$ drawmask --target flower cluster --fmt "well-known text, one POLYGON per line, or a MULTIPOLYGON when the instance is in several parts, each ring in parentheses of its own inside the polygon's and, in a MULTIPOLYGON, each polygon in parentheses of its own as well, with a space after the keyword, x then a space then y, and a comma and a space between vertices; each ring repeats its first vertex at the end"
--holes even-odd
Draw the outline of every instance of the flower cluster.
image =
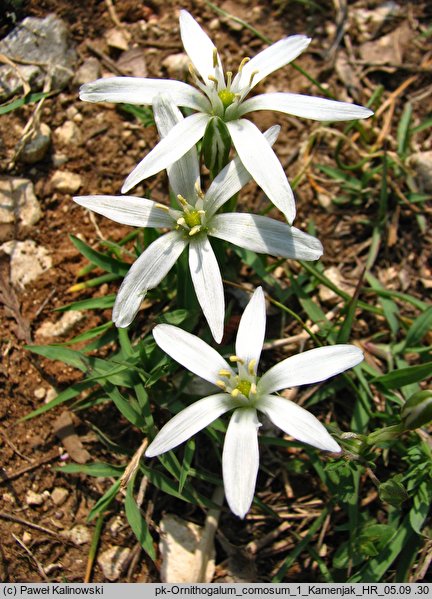
MULTIPOLYGON (((209 238, 217 238, 255 252, 293 259, 318 260, 324 250, 318 239, 292 226, 295 216, 294 196, 282 166, 272 148, 281 127, 276 125, 264 132, 244 116, 255 110, 270 110, 322 121, 339 121, 369 117, 373 113, 366 108, 348 103, 284 92, 268 93, 246 98, 256 85, 269 74, 292 61, 308 46, 310 39, 300 34, 280 40, 251 59, 247 57, 241 61, 236 75, 224 71, 219 53, 204 31, 189 13, 183 10, 179 13, 182 43, 190 59, 191 85, 180 81, 125 77, 101 79, 82 86, 80 98, 92 102, 105 101, 152 105, 160 140, 128 176, 121 190, 125 194, 143 180, 166 168, 174 203, 161 204, 143 197, 102 195, 82 196, 73 199, 80 205, 120 223, 138 227, 155 227, 167 231, 147 247, 131 267, 119 290, 113 310, 113 321, 119 327, 127 327, 133 320, 146 293, 160 283, 184 251, 188 251, 189 268, 196 295, 215 342, 220 343, 223 337, 225 313, 224 292, 221 272, 209 238), (225 211, 226 204, 252 178, 286 218, 287 223, 260 215, 225 211), (199 158, 196 145, 202 139, 202 154, 213 178, 205 192, 202 187, 199 158), (178 107, 190 109, 186 118, 178 107), (231 146, 237 156, 229 162, 231 146)), ((261 412, 286 433, 323 450, 339 453, 340 447, 316 418, 298 405, 274 393, 285 388, 322 381, 358 364, 362 359, 362 352, 354 346, 340 345, 317 348, 286 359, 259 377, 258 365, 265 334, 265 302, 263 290, 258 287, 240 319, 234 354, 226 361, 219 353, 197 337, 171 325, 157 325, 153 332, 156 342, 163 351, 192 372, 219 387, 220 391, 189 406, 165 425, 147 449, 146 456, 155 456, 172 449, 228 411, 233 410, 225 439, 222 463, 227 502, 235 514, 244 518, 252 502, 258 469, 257 411, 261 412)))

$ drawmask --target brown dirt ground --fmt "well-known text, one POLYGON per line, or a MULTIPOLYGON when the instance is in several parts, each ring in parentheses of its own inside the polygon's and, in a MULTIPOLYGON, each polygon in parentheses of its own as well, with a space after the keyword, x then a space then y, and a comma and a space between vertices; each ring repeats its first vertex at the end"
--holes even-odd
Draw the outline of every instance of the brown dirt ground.
MULTIPOLYGON (((20 418, 43 403, 35 391, 52 386, 62 390, 79 377, 75 371, 64 365, 35 357, 24 348, 25 343, 42 341, 34 336, 41 323, 55 319, 52 310, 79 298, 114 290, 117 286, 74 294, 68 291, 84 261, 68 239, 68 234, 80 234, 90 245, 97 245, 100 231, 105 238, 119 241, 129 230, 97 217, 97 225, 66 195, 52 190, 50 178, 56 170, 51 157, 55 150, 68 155, 67 169, 83 176, 82 193, 118 193, 126 176, 156 139, 154 129, 139 130, 134 120, 110 106, 80 103, 76 86, 72 86, 44 102, 41 119, 53 130, 74 115, 85 140, 80 146, 55 147, 43 161, 31 167, 17 163, 12 170, 8 168, 21 132, 35 107, 28 106, 0 119, 1 161, 4 173, 31 178, 43 209, 43 219, 32 229, 30 237, 50 250, 54 266, 25 290, 10 289, 8 258, 3 255, 0 264, 5 285, 20 311, 0 307, 2 322, 1 349, 3 365, 0 406, 0 445, 3 483, 0 478, 0 579, 6 581, 61 581, 80 582, 84 580, 89 545, 75 546, 58 535, 61 531, 83 523, 92 532, 94 524, 85 524, 89 509, 111 483, 86 476, 62 474, 55 469, 65 451, 52 429, 58 410, 29 422, 20 422, 20 418), (57 486, 70 491, 65 504, 56 507, 49 494, 57 486), (26 492, 47 493, 41 506, 27 506, 26 492), (26 531, 28 552, 17 541, 26 531)), ((344 100, 347 92, 335 74, 331 60, 321 53, 334 39, 332 2, 327 2, 321 15, 296 2, 254 0, 252 11, 248 2, 223 4, 274 40, 295 32, 313 34, 312 49, 297 62, 344 100)), ((167 55, 183 51, 178 33, 177 10, 184 6, 207 25, 218 16, 201 1, 195 0, 138 3, 134 0, 116 0, 115 7, 118 17, 132 35, 132 42, 145 47, 149 77, 167 76, 160 64, 167 55), (146 35, 141 32, 139 21, 149 23, 146 35)), ((320 206, 313 188, 305 178, 297 190, 299 214, 296 224, 300 229, 313 219, 326 246, 325 267, 336 263, 348 272, 354 269, 366 236, 361 221, 370 204, 356 210, 340 208, 330 212, 320 206)), ((42 17, 53 11, 65 20, 81 61, 91 55, 86 42, 92 42, 114 61, 119 55, 105 44, 104 33, 115 25, 104 0, 71 2, 64 0, 31 0, 25 3, 21 14, 42 17)), ((391 265, 409 279, 410 292, 421 296, 424 292, 419 273, 429 277, 425 255, 426 241, 412 235, 414 214, 402 210, 398 227, 402 242, 380 254, 380 268, 387 269, 391 265)), ((297 149, 303 149, 309 133, 308 126, 299 120, 264 113, 255 119, 261 128, 280 122, 283 133, 275 148, 293 178, 301 169, 297 149)), ((87 423, 97 420, 98 426, 116 430, 117 439, 126 434, 111 407, 92 414, 74 416, 75 430, 94 460, 108 459, 109 454, 95 440, 87 423)), ((243 56, 254 54, 263 44, 247 30, 237 31, 222 23, 211 34, 216 44, 231 61, 234 71, 243 56)), ((121 503, 115 503, 103 530, 100 546, 103 550, 114 544, 137 549, 136 541, 126 522, 121 503)), ((277 72, 265 82, 277 89, 309 93, 314 90, 304 77, 288 67, 277 72)), ((390 93, 411 73, 397 69, 395 73, 372 72, 355 101, 365 104, 375 84, 382 82, 390 93)), ((158 570, 142 555, 120 579, 124 581, 158 581, 158 570)), ((246 542, 261 534, 251 520, 245 528, 228 517, 221 529, 230 539, 246 542)), ((414 29, 425 16, 425 4, 406 2, 397 24, 406 19, 414 29)), ((70 332, 70 336, 109 319, 109 312, 90 315, 70 332)), ((278 560, 277 556, 258 560, 258 580, 265 580, 278 560)), ((329 161, 325 154, 334 141, 325 138, 315 149, 314 161, 329 161)), ((252 184, 242 199, 251 205, 263 200, 252 184)), ((152 182, 153 198, 163 197, 163 176, 152 182)), ((427 85, 421 72, 408 91, 413 95, 427 85)), ((413 46, 405 61, 418 65, 421 48, 413 46)), ((421 119, 430 109, 424 101, 415 103, 416 119, 421 119)), ((192 508, 171 502, 169 508, 183 515, 192 508)), ((91 580, 104 581, 102 570, 95 564, 91 580)), ((376 2, 350 2, 350 10, 364 6, 374 7, 376 2)), ((293 567, 286 580, 301 580, 301 573, 293 567)), ((395 118, 401 114, 403 102, 396 103, 395 118)), ((220 565, 217 575, 222 576, 225 570, 220 565)), ((226 557, 222 549, 219 562, 226 557)))

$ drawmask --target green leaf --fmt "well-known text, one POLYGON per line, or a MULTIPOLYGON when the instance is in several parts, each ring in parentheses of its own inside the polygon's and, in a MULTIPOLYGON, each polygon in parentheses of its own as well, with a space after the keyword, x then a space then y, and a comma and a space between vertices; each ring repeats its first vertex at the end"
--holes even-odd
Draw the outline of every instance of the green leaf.
POLYGON ((69 235, 72 242, 81 254, 94 264, 98 266, 105 271, 120 276, 125 276, 130 268, 130 265, 93 249, 80 239, 73 235, 69 235))
POLYGON ((105 493, 96 503, 91 509, 87 517, 88 522, 92 521, 95 517, 104 512, 109 506, 115 498, 120 487, 121 479, 119 478, 105 493))
POLYGON ((426 519, 430 509, 430 494, 432 491, 431 485, 429 481, 424 481, 419 487, 418 491, 415 495, 413 501, 413 507, 410 511, 409 516, 410 523, 415 532, 421 535, 421 529, 426 519))
POLYGON ((154 562, 156 559, 156 553, 154 547, 154 542, 151 536, 146 522, 142 515, 140 510, 137 505, 133 496, 133 487, 135 476, 129 483, 127 487, 125 502, 125 510, 127 519, 134 533, 144 550, 154 562))
POLYGON ((133 406, 131 402, 124 398, 118 389, 113 385, 109 383, 101 383, 104 389, 117 408, 124 417, 135 426, 139 428, 143 427, 145 423, 143 417, 139 411, 133 406))
POLYGON ((378 383, 384 386, 388 389, 398 389, 406 385, 421 381, 432 376, 432 362, 399 369, 382 376, 376 377, 371 381, 374 383, 378 383))
POLYGON ((424 336, 431 330, 432 324, 432 306, 431 306, 423 312, 413 323, 407 333, 405 341, 405 347, 412 347, 416 345, 421 342, 424 336))
MULTIPOLYGON (((399 309, 396 303, 390 298, 383 297, 379 296, 379 300, 381 305, 383 309, 384 315, 394 336, 398 333, 400 327, 399 320, 399 309)), ((368 282, 374 291, 383 291, 383 288, 381 284, 371 273, 367 272, 365 276, 368 282)))
POLYGON ((0 105, 0 116, 6 114, 15 110, 25 105, 35 103, 53 94, 50 92, 39 92, 35 93, 29 94, 21 98, 15 100, 7 104, 0 105))
POLYGON ((100 297, 90 298, 73 302, 65 306, 60 307, 55 309, 55 311, 63 312, 71 310, 79 310, 83 311, 86 310, 95 309, 102 310, 111 308, 114 304, 116 298, 116 294, 111 294, 100 297))
POLYGON ((56 360, 78 369, 84 372, 88 370, 89 364, 88 358, 81 352, 67 348, 61 347, 60 345, 52 346, 38 346, 26 346, 26 349, 30 350, 31 352, 52 360, 56 360))
POLYGON ((100 462, 102 463, 80 464, 69 464, 56 468, 56 471, 70 473, 79 473, 97 477, 113 477, 118 478, 123 474, 125 467, 123 466, 116 466, 106 463, 100 462))
POLYGON ((402 115, 399 121, 397 132, 397 139, 398 145, 397 150, 398 156, 405 157, 407 153, 409 148, 410 132, 410 127, 412 116, 412 106, 410 102, 406 102, 402 115))
POLYGON ((185 447, 181 470, 179 480, 179 491, 182 492, 188 476, 190 472, 192 460, 195 452, 195 439, 189 439, 185 447))
POLYGON ((110 321, 108 322, 90 329, 83 333, 76 336, 70 340, 64 343, 64 345, 71 345, 77 343, 86 341, 92 339, 101 335, 113 327, 113 323, 110 321))
POLYGON ((22 421, 28 420, 40 415, 48 411, 61 404, 74 398, 83 391, 93 386, 95 383, 84 380, 73 385, 61 392, 52 400, 48 403, 45 404, 21 418, 22 421))

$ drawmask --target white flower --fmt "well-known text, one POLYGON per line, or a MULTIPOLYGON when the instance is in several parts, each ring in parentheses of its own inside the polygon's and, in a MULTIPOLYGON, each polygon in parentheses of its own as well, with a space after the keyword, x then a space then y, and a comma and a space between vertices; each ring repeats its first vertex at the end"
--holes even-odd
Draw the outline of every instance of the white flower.
POLYGON ((226 123, 236 151, 247 170, 273 203, 284 213, 289 223, 293 222, 295 211, 293 195, 282 166, 263 135, 254 124, 242 117, 253 110, 274 110, 293 115, 321 121, 340 121, 370 117, 373 113, 369 109, 348 103, 290 93, 267 93, 244 100, 248 93, 266 76, 294 60, 310 44, 310 38, 303 35, 296 35, 285 38, 267 48, 250 60, 246 57, 241 63, 237 74, 233 79, 231 72, 224 73, 217 49, 199 25, 187 11, 181 10, 180 15, 180 29, 183 45, 192 63, 190 69, 196 88, 183 82, 173 80, 124 77, 105 78, 83 85, 80 92, 80 99, 93 102, 105 101, 130 103, 139 105, 152 104, 159 93, 168 93, 176 105, 190 108, 197 111, 177 125, 137 166, 127 178, 122 188, 122 193, 126 193, 144 179, 159 172, 178 159, 201 139, 212 118, 219 117, 226 123))
MULTIPOLYGON (((216 259, 208 238, 212 236, 256 252, 289 258, 308 260, 317 260, 322 254, 322 246, 319 240, 284 223, 267 217, 250 214, 228 213, 216 214, 217 210, 235 194, 250 180, 250 176, 238 158, 229 163, 213 181, 205 196, 200 187, 199 165, 196 149, 194 147, 167 169, 170 185, 179 203, 179 209, 168 208, 149 199, 130 196, 112 196, 104 195, 74 197, 74 201, 119 223, 139 227, 158 227, 172 229, 148 246, 131 267, 119 290, 113 310, 113 320, 118 327, 126 327, 132 322, 147 291, 157 286, 173 266, 184 249, 189 245, 189 266, 196 294, 214 338, 218 343, 222 339, 225 309, 222 279, 216 259)), ((160 135, 164 138, 175 125, 184 121, 179 109, 167 97, 159 96, 155 101, 155 116, 160 135)), ((276 126, 266 132, 266 139, 273 144, 280 129, 276 126)))
POLYGON ((171 357, 195 374, 221 388, 222 392, 199 400, 176 415, 162 428, 148 448, 145 455, 151 458, 174 448, 230 410, 234 410, 227 431, 223 451, 222 463, 225 492, 228 504, 234 513, 243 518, 249 509, 253 499, 259 461, 257 430, 260 425, 257 416, 257 410, 264 413, 272 422, 290 436, 323 450, 340 453, 341 448, 324 427, 311 413, 294 403, 273 393, 284 388, 319 382, 357 365, 363 358, 362 350, 350 345, 339 345, 316 348, 288 358, 271 368, 261 378, 256 374, 265 334, 266 319, 264 294, 260 286, 254 293, 241 318, 236 340, 235 355, 230 357, 231 365, 212 348, 199 338, 175 326, 162 324, 154 327, 153 334, 158 345, 171 357))

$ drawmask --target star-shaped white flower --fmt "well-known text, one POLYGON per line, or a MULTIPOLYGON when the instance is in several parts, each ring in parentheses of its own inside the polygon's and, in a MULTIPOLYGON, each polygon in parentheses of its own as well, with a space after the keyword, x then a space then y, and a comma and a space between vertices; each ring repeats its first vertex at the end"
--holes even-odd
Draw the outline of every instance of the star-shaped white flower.
POLYGON ((83 85, 80 92, 80 99, 92 102, 107 101, 146 105, 152 104, 159 93, 168 93, 176 105, 191 108, 196 112, 177 125, 137 166, 127 178, 122 188, 122 193, 126 193, 144 179, 162 170, 177 160, 202 138, 209 122, 216 116, 225 122, 237 153, 247 170, 273 203, 283 212, 289 223, 293 222, 295 214, 294 198, 283 168, 268 142, 256 126, 243 116, 254 110, 274 110, 293 115, 321 121, 339 121, 366 118, 373 114, 369 109, 353 104, 291 93, 267 93, 244 100, 250 91, 269 74, 293 61, 310 44, 310 38, 303 35, 296 35, 285 38, 267 48, 250 60, 246 57, 241 63, 237 74, 233 79, 231 72, 224 73, 219 55, 216 48, 197 22, 186 10, 180 10, 180 29, 183 45, 192 63, 190 68, 193 81, 197 87, 175 80, 123 77, 105 78, 83 85))
MULTIPOLYGON (((284 223, 264 216, 242 213, 229 213, 217 214, 217 210, 240 190, 250 179, 250 175, 238 158, 230 162, 213 181, 205 196, 200 187, 199 163, 194 147, 167 169, 170 186, 179 203, 179 209, 168 208, 149 199, 130 196, 116 196, 100 195, 75 197, 73 201, 119 223, 139 227, 159 227, 171 230, 151 243, 131 267, 119 290, 113 310, 113 320, 118 327, 126 327, 132 322, 147 291, 156 287, 167 274, 185 248, 189 245, 189 266, 197 297, 215 340, 219 343, 222 339, 225 309, 222 279, 217 261, 208 238, 212 236, 256 252, 302 260, 317 260, 322 254, 322 245, 318 239, 284 223)), ((185 121, 181 113, 167 96, 159 96, 154 102, 154 110, 158 129, 163 140, 177 124, 185 121)), ((276 126, 269 129, 265 135, 270 144, 274 143, 280 128, 276 126)))
POLYGON ((238 330, 235 347, 236 354, 230 358, 231 365, 212 348, 199 338, 175 326, 162 324, 155 327, 153 333, 156 342, 168 355, 198 376, 220 387, 222 392, 199 400, 176 415, 162 428, 148 448, 145 455, 151 458, 174 448, 210 424, 224 413, 233 410, 224 443, 222 463, 225 492, 228 504, 234 513, 243 518, 248 511, 253 499, 259 462, 257 429, 260 425, 257 416, 257 411, 264 413, 272 422, 290 436, 323 450, 340 453, 341 448, 315 416, 291 401, 273 393, 279 390, 305 384, 317 383, 357 365, 364 358, 361 350, 351 345, 339 345, 316 348, 288 358, 273 367, 260 377, 257 370, 265 334, 266 317, 264 294, 260 286, 254 293, 242 316, 238 330))

